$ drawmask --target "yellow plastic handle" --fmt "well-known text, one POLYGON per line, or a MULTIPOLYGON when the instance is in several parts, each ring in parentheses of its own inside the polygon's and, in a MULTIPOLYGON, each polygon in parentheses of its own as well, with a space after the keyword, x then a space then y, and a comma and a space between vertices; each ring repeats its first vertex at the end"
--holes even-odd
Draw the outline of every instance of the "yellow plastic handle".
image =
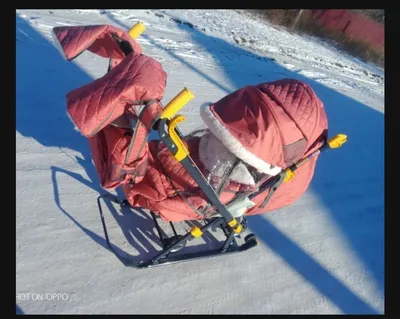
POLYGON ((241 224, 240 225, 234 217, 229 223, 228 221, 228 224, 232 229, 234 233, 239 234, 242 232, 243 228, 241 224))
POLYGON ((295 175, 295 173, 289 168, 287 168, 286 171, 286 175, 284 179, 284 182, 287 182, 291 180, 295 175))
POLYGON ((175 159, 179 161, 181 161, 189 155, 189 151, 184 143, 180 138, 175 129, 177 125, 185 120, 185 117, 182 115, 177 115, 177 116, 173 118, 170 122, 168 126, 168 132, 170 137, 174 143, 178 150, 177 151, 174 155, 175 159))
POLYGON ((136 40, 144 31, 146 28, 143 23, 139 21, 139 22, 134 25, 128 32, 131 37, 136 40))
POLYGON ((327 142, 330 148, 338 148, 342 146, 346 141, 347 143, 347 135, 343 134, 338 134, 332 138, 327 142))
POLYGON ((165 118, 169 119, 173 116, 191 100, 194 98, 194 95, 189 89, 185 88, 168 103, 163 110, 161 117, 161 118, 165 118))

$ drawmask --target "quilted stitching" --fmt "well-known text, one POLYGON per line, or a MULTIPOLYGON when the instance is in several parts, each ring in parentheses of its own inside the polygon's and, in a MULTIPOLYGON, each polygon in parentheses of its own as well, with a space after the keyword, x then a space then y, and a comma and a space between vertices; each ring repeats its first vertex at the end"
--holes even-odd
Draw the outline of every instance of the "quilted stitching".
POLYGON ((308 139, 314 130, 317 122, 321 102, 312 90, 305 84, 302 82, 286 79, 277 81, 267 85, 267 89, 281 102, 281 106, 286 109, 289 114, 294 120, 308 139))
POLYGON ((68 93, 67 97, 68 107, 68 112, 78 128, 85 136, 90 136, 122 114, 125 110, 126 101, 131 100, 140 100, 161 99, 164 91, 166 74, 159 63, 153 59, 143 55, 130 55, 118 65, 118 66, 101 78, 68 93))
POLYGON ((127 41, 131 44, 135 54, 139 54, 142 53, 141 47, 135 40, 130 37, 128 33, 121 29, 110 25, 90 25, 88 26, 56 27, 52 29, 56 35, 63 49, 68 60, 72 60, 85 50, 88 50, 103 57, 120 60, 124 58, 125 56, 122 51, 111 36, 112 33, 127 41))
POLYGON ((87 40, 96 38, 99 35, 106 29, 106 26, 77 26, 75 27, 58 27, 54 28, 54 32, 56 33, 61 44, 65 52, 68 59, 72 59, 76 56, 80 54, 88 45, 87 40), (81 38, 84 36, 84 39, 81 38))

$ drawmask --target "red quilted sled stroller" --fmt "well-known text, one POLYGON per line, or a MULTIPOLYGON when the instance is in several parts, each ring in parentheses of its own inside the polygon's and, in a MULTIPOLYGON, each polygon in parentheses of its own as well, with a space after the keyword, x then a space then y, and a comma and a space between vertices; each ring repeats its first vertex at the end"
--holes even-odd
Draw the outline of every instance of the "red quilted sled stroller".
POLYGON ((245 251, 257 245, 255 234, 248 234, 240 246, 237 241, 247 228, 247 216, 268 212, 293 203, 306 191, 312 179, 318 155, 326 149, 340 147, 348 138, 341 133, 328 141, 328 124, 323 104, 309 85, 297 80, 286 79, 242 88, 213 103, 204 104, 198 109, 205 128, 183 136, 176 126, 186 119, 176 113, 195 96, 186 88, 164 107, 162 102, 167 76, 160 63, 142 53, 141 47, 135 40, 145 28, 140 22, 128 32, 109 25, 55 27, 53 33, 56 44, 67 60, 72 60, 86 50, 110 60, 108 70, 104 76, 67 93, 67 108, 69 116, 76 127, 89 141, 94 163, 103 188, 114 189, 120 186, 125 194, 124 200, 108 193, 98 197, 99 209, 108 246, 126 266, 142 268, 211 256, 245 251), (163 249, 149 259, 137 262, 119 254, 110 243, 100 200, 107 200, 124 206, 148 208, 154 221, 163 249), (186 242, 221 229, 225 238, 218 249, 211 249, 195 253, 184 253, 186 242), (200 220, 201 227, 193 227, 184 235, 178 235, 173 222, 200 220), (163 236, 158 221, 159 217, 170 224, 175 235, 169 237, 163 236), (151 132, 158 132, 159 140, 148 141, 151 132))

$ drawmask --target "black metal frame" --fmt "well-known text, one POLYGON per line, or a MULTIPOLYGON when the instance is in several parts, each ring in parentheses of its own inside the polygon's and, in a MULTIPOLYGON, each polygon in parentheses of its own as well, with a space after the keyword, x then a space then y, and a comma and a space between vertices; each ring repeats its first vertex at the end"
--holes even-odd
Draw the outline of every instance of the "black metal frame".
MULTIPOLYGON (((150 259, 138 262, 121 255, 115 250, 110 241, 101 204, 101 200, 107 200, 123 206, 129 205, 126 200, 118 200, 117 196, 110 194, 103 194, 98 197, 97 201, 101 219, 106 241, 109 248, 125 266, 139 269, 171 264, 181 262, 211 257, 223 254, 231 254, 245 251, 257 245, 256 237, 252 234, 246 236, 244 244, 240 245, 237 242, 234 230, 227 226, 223 217, 216 217, 205 221, 205 225, 199 228, 202 233, 209 232, 217 228, 222 229, 227 239, 222 242, 220 248, 192 253, 180 254, 176 254, 176 249, 185 246, 186 242, 197 238, 189 232, 182 236, 177 234, 176 230, 171 221, 170 224, 174 233, 173 237, 166 238, 162 235, 160 226, 154 213, 150 211, 159 236, 159 239, 164 249, 150 259)), ((244 217, 241 222, 243 227, 246 228, 247 221, 244 217)))

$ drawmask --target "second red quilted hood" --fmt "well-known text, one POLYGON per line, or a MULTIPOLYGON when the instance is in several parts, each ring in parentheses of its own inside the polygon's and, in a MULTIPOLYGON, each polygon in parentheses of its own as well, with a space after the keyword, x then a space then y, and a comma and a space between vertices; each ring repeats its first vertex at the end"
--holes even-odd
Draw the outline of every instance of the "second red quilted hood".
POLYGON ((327 119, 322 103, 310 86, 303 82, 292 79, 285 79, 261 84, 255 86, 247 86, 226 96, 214 104, 201 106, 200 112, 202 119, 216 137, 235 155, 244 162, 261 172, 273 176, 277 174, 283 169, 302 158, 306 154, 312 151, 316 141, 322 136, 326 137, 327 125, 327 119))

